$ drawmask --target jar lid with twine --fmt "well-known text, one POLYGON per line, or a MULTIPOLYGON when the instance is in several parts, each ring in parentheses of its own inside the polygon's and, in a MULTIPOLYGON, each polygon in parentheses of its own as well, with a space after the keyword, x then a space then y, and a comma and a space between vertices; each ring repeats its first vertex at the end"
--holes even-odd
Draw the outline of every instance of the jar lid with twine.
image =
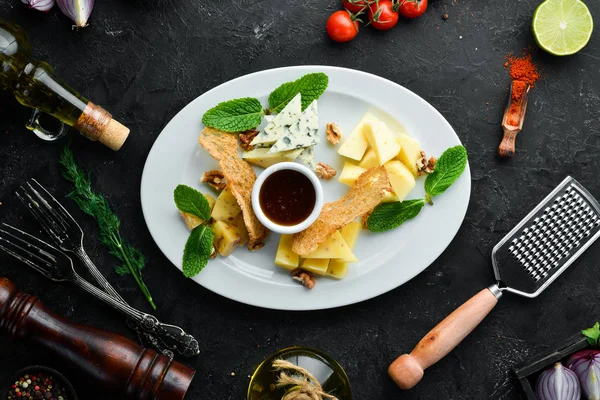
POLYGON ((93 141, 98 141, 115 151, 120 149, 130 133, 130 129, 123 125, 111 117, 113 116, 101 107, 96 105, 91 102, 88 102, 82 114, 81 114, 73 127, 78 130, 86 137, 93 141))
POLYGON ((280 373, 276 385, 279 388, 287 388, 286 394, 280 400, 338 400, 338 398, 325 392, 320 383, 309 371, 286 360, 280 359, 273 361, 272 366, 276 372, 280 373), (293 372, 293 375, 289 375, 287 372, 293 372))

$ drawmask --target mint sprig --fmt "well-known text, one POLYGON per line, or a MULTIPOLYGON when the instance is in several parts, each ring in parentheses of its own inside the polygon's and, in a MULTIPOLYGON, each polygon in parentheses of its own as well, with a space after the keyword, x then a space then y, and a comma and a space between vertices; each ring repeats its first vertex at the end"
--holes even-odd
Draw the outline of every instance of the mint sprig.
POLYGON ((213 249, 214 232, 211 228, 204 224, 203 224, 193 229, 185 245, 182 265, 184 276, 190 278, 200 273, 207 264, 213 249))
POLYGON ((259 101, 255 98, 248 97, 231 100, 221 103, 209 110, 203 115, 202 122, 204 125, 228 132, 240 132, 256 128, 261 122, 264 111, 259 101))
POLYGON ((192 230, 184 248, 182 263, 183 274, 187 277, 192 277, 200 273, 207 264, 213 250, 214 232, 206 223, 210 218, 210 206, 204 195, 198 191, 186 185, 181 184, 176 187, 174 194, 174 200, 177 207, 180 211, 194 215, 203 220, 202 224, 192 230))
POLYGON ((426 199, 428 203, 433 204, 432 198, 445 192, 460 176, 463 172, 466 166, 468 157, 466 149, 463 146, 459 145, 448 149, 438 158, 434 171, 426 177, 425 183, 426 199))
POLYGON ((322 73, 310 73, 294 81, 285 83, 280 86, 269 95, 269 109, 271 113, 279 113, 299 92, 301 95, 302 111, 315 100, 319 98, 324 92, 328 85, 328 78, 326 74, 322 73))
POLYGON ((384 232, 395 228, 401 225, 408 220, 415 218, 419 213, 426 202, 433 206, 432 198, 445 192, 460 176, 463 173, 466 166, 468 156, 465 148, 459 145, 448 149, 441 155, 437 161, 434 171, 426 177, 425 186, 426 195, 424 199, 407 200, 402 202, 390 203, 385 203, 378 205, 368 217, 366 223, 366 227, 373 232, 384 232))
POLYGON ((203 220, 208 220, 210 217, 210 206, 207 200, 202 193, 186 185, 181 184, 176 187, 174 194, 174 200, 177 207, 180 211, 194 215, 203 220))
POLYGON ((596 322, 593 327, 581 331, 583 335, 587 338, 588 341, 591 346, 598 347, 600 343, 600 323, 596 322))
POLYGON ((384 232, 398 227, 406 221, 415 217, 418 215, 425 203, 424 199, 418 199, 414 200, 409 200, 401 202, 385 203, 378 205, 370 215, 367 220, 367 228, 373 232, 384 232))

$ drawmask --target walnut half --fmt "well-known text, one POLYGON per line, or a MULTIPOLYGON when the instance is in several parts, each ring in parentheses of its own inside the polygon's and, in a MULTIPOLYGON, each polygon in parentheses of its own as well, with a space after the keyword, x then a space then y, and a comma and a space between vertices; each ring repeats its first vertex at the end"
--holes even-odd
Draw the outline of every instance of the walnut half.
POLYGON ((339 143, 342 136, 341 130, 337 124, 333 123, 328 123, 326 126, 326 137, 329 142, 334 145, 338 144, 339 143))
POLYGON ((251 129, 251 130, 240 132, 238 136, 240 140, 240 146, 243 150, 248 151, 254 150, 254 146, 250 144, 257 135, 258 135, 259 131, 255 129, 251 129))
POLYGON ((225 180, 224 176, 222 172, 218 170, 211 170, 204 173, 202 177, 201 182, 208 184, 217 190, 220 191, 224 190, 227 184, 225 180))
POLYGON ((433 172, 434 171, 437 160, 436 158, 432 156, 428 159, 427 160, 426 154, 422 149, 421 151, 421 157, 417 162, 418 175, 428 174, 433 172))
POLYGON ((334 168, 327 164, 320 162, 319 162, 315 168, 315 172, 317 176, 326 180, 328 180, 332 178, 336 175, 336 171, 334 168))
POLYGON ((293 279, 299 282, 309 290, 313 288, 316 284, 316 280, 314 276, 311 272, 305 271, 299 268, 294 268, 291 272, 293 279))

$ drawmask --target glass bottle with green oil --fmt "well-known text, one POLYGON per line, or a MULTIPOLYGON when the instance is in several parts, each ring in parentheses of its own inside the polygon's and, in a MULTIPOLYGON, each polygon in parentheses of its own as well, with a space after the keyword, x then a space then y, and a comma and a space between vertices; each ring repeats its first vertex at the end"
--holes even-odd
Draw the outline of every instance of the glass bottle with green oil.
MULTIPOLYGON (((265 359, 258 367, 251 378, 247 395, 247 400, 284 400, 292 392, 300 389, 301 382, 309 382, 308 391, 314 390, 314 383, 306 380, 306 375, 294 367, 298 367, 307 372, 318 381, 322 392, 341 400, 351 400, 351 388, 347 375, 339 363, 322 351, 305 347, 291 347, 279 351, 265 359), (282 372, 292 381, 297 382, 287 385, 277 385, 282 383, 282 372), (277 368, 276 360, 291 363, 290 368, 277 368)), ((321 396, 324 400, 328 400, 330 398, 321 396)))
POLYGON ((129 133, 129 129, 118 122, 105 110, 89 101, 56 77, 51 66, 46 63, 32 59, 32 51, 30 42, 24 30, 16 24, 0 19, 0 90, 12 91, 18 102, 23 105, 34 109, 31 118, 26 126, 42 139, 47 140, 54 140, 65 135, 70 125, 92 140, 100 142, 117 151, 123 144, 129 133), (40 123, 42 113, 50 115, 60 121, 60 128, 54 132, 43 128, 40 123))

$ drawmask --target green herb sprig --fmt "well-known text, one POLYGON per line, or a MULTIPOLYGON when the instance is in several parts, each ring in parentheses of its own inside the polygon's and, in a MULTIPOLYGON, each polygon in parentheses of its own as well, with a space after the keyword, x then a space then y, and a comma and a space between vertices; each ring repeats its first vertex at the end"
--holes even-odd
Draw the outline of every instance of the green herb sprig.
POLYGON ((187 277, 192 277, 200 273, 207 264, 213 250, 214 232, 206 223, 210 218, 210 206, 204 195, 198 191, 186 185, 179 184, 174 191, 174 200, 177 207, 180 211, 194 215, 202 220, 202 224, 193 229, 185 245, 182 263, 183 274, 187 277))
POLYGON ((379 204, 367 218, 366 227, 373 232, 384 232, 395 228, 401 225, 408 220, 415 218, 424 206, 426 202, 433 206, 433 197, 438 196, 445 192, 460 176, 466 167, 468 156, 465 148, 459 145, 448 149, 441 155, 436 164, 434 171, 427 176, 424 184, 426 195, 424 199, 407 200, 402 202, 379 204))
POLYGON ((120 219, 112 210, 109 204, 102 194, 96 192, 92 189, 89 177, 77 163, 69 146, 63 149, 60 158, 61 171, 64 178, 73 184, 73 189, 68 196, 79 206, 81 210, 95 219, 99 229, 99 239, 122 264, 115 267, 115 271, 120 275, 132 275, 153 310, 156 310, 156 306, 151 295, 142 278, 142 271, 145 266, 145 257, 140 251, 123 240, 120 230, 120 219))
POLYGON ((264 111, 258 99, 249 97, 230 100, 221 103, 205 112, 202 119, 204 125, 228 132, 241 132, 255 128, 261 123, 263 115, 280 112, 297 94, 301 93, 302 110, 324 93, 328 85, 328 76, 323 73, 309 73, 294 81, 282 84, 269 95, 269 108, 264 111))
POLYGON ((600 344, 600 323, 596 322, 592 328, 582 330, 582 334, 586 337, 588 341, 591 346, 598 347, 600 344))

